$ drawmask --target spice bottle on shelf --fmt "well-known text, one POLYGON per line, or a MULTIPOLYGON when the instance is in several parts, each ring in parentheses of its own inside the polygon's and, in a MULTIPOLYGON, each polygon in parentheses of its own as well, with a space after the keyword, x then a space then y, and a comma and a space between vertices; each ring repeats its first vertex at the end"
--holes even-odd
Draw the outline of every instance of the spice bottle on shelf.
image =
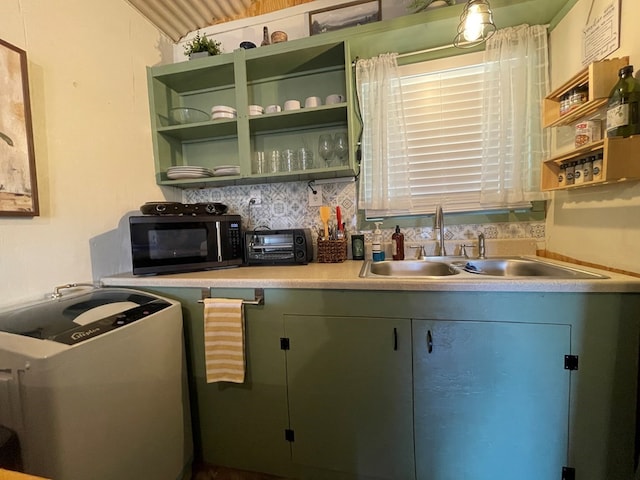
POLYGON ((565 185, 572 185, 574 184, 574 180, 575 166, 576 162, 568 162, 567 165, 565 172, 566 181, 565 185))
POLYGON ((375 261, 381 261, 385 260, 385 254, 382 248, 382 233, 379 228, 379 225, 383 222, 374 222, 376 227, 373 233, 372 240, 372 259, 375 263, 375 261))
POLYGON ((561 116, 566 114, 569 110, 570 104, 570 92, 569 92, 562 94, 560 98, 560 114, 561 116))
POLYGON ((601 181, 603 178, 602 174, 603 164, 603 153, 599 152, 594 158, 593 162, 592 175, 592 181, 601 181))
POLYGON ((561 187, 566 185, 566 171, 567 165, 563 163, 564 164, 561 164, 559 168, 560 170, 558 176, 558 186, 561 187))
POLYGON ((634 78, 633 74, 634 68, 631 64, 621 68, 619 72, 619 79, 610 94, 607 109, 607 116, 606 120, 607 128, 607 137, 626 137, 633 135, 640 134, 640 81, 634 78))
POLYGON ((574 184, 580 184, 584 183, 584 178, 582 174, 583 170, 583 165, 586 160, 584 158, 575 162, 574 173, 574 184))
POLYGON ((400 227, 396 224, 395 232, 392 236, 392 256, 393 260, 404 260, 404 234, 400 232, 400 227))
POLYGON ((595 156, 591 155, 584 158, 581 167, 582 171, 583 183, 593 182, 593 161, 595 156))

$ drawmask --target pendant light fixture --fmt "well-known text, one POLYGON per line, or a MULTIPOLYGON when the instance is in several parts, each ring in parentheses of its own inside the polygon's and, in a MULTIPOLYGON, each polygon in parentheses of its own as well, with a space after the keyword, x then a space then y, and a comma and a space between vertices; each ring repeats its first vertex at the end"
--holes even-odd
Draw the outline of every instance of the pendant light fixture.
POLYGON ((453 42, 455 47, 462 48, 469 48, 483 43, 495 33, 496 27, 494 23, 491 9, 488 0, 468 0, 461 15, 456 37, 453 42))

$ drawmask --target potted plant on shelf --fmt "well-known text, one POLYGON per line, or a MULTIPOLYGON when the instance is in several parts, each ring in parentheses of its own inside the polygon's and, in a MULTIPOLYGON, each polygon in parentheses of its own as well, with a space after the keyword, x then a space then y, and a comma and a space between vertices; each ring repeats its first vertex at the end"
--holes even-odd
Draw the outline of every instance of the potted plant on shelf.
POLYGON ((184 45, 184 54, 191 59, 207 56, 213 56, 222 53, 221 44, 220 42, 207 38, 206 35, 200 37, 200 32, 197 30, 195 37, 184 45))
POLYGON ((415 0, 406 8, 413 9, 414 13, 419 12, 428 8, 432 8, 442 6, 451 6, 456 4, 458 0, 415 0))

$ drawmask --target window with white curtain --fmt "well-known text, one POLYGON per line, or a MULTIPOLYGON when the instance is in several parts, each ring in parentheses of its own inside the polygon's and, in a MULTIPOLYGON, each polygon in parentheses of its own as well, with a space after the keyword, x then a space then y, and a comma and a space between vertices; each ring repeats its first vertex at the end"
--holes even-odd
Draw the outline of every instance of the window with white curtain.
MULTIPOLYGON (((445 206, 447 212, 467 212, 491 210, 493 205, 480 204, 482 146, 483 53, 479 52, 437 60, 400 66, 409 160, 409 177, 413 209, 405 213, 412 214, 433 213, 438 204, 445 206)), ((529 207, 529 203, 513 205, 512 207, 529 207)), ((503 205, 493 207, 504 209, 503 205)))

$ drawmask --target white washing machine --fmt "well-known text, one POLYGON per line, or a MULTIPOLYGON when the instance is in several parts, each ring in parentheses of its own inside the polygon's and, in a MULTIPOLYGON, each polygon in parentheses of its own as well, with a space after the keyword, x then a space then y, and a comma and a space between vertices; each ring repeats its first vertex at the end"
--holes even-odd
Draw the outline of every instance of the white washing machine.
POLYGON ((144 292, 121 288, 99 288, 0 312, 0 423, 18 434, 24 472, 57 480, 177 480, 187 470, 193 454, 180 303, 144 292))

